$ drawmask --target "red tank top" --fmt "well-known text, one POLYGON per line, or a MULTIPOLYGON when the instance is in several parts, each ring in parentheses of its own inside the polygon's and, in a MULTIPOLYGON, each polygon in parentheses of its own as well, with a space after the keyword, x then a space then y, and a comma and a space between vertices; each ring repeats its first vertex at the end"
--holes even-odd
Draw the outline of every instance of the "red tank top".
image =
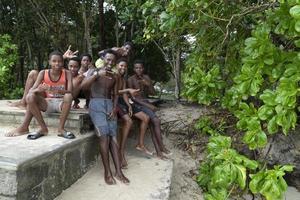
POLYGON ((50 74, 50 70, 45 70, 44 77, 42 84, 45 84, 49 86, 50 90, 45 92, 46 99, 47 98, 62 98, 63 96, 63 94, 60 94, 56 91, 65 90, 67 89, 67 83, 65 70, 63 69, 60 76, 58 80, 56 81, 51 80, 50 74))

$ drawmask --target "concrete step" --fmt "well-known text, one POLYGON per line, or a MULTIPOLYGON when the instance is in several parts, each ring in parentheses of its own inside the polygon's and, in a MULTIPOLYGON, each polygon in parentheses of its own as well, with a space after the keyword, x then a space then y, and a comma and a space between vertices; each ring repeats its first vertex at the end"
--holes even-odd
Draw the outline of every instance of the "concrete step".
MULTIPOLYGON (((84 133, 89 130, 91 130, 92 124, 90 118, 86 109, 78 109, 74 110, 72 109, 69 114, 65 125, 65 128, 74 130, 75 133, 84 133)), ((13 126, 21 124, 24 120, 25 110, 16 107, 12 107, 8 105, 9 101, 5 100, 0 100, 0 127, 2 126, 6 126, 13 125, 13 126)), ((53 128, 57 127, 59 123, 59 118, 60 114, 58 113, 43 113, 43 116, 46 123, 48 127, 53 128)), ((37 127, 38 125, 37 121, 34 118, 31 123, 31 127, 37 127)), ((84 101, 81 101, 81 107, 83 107, 83 105, 84 101)), ((10 100, 11 102, 15 102, 15 100, 10 100)))
POLYGON ((0 200, 36 200, 38 199, 49 200, 53 199, 80 178, 90 167, 95 161, 99 152, 97 140, 92 132, 88 132, 83 135, 77 135, 76 139, 70 140, 59 137, 55 134, 50 134, 36 140, 30 140, 26 139, 26 135, 15 137, 4 137, 4 133, 12 128, 1 126, 0 135, 0 200))

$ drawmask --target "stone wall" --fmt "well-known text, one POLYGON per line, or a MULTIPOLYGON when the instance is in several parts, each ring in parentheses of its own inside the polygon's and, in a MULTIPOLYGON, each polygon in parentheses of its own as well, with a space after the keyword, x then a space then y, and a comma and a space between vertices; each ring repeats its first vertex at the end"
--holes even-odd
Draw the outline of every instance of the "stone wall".
POLYGON ((287 136, 280 134, 275 135, 273 141, 271 141, 265 149, 265 153, 270 149, 269 153, 267 157, 268 161, 270 165, 289 164, 294 165, 295 167, 293 172, 286 175, 286 179, 289 185, 294 186, 299 190, 300 190, 300 130, 298 126, 297 130, 292 132, 287 136))

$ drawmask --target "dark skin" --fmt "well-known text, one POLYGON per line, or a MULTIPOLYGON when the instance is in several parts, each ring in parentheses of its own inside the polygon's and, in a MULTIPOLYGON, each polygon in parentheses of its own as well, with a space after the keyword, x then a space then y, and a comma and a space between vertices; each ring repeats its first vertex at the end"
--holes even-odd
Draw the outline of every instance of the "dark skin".
MULTIPOLYGON (((116 107, 118 96, 118 80, 115 74, 111 73, 111 68, 114 64, 116 58, 114 54, 107 53, 104 57, 104 66, 98 70, 94 70, 93 74, 89 77, 84 80, 82 84, 83 88, 91 88, 91 98, 101 98, 110 99, 113 95, 113 107, 112 111, 108 114, 111 119, 116 119, 116 107)), ((100 152, 104 168, 104 179, 107 184, 112 185, 117 183, 113 177, 110 167, 109 158, 109 152, 111 153, 115 167, 116 173, 116 178, 127 185, 130 181, 125 177, 121 169, 121 164, 119 154, 119 149, 116 138, 111 136, 106 135, 99 133, 100 137, 99 140, 100 148, 100 152)), ((96 129, 97 132, 101 130, 96 129)))
MULTIPOLYGON (((157 108, 151 104, 143 100, 146 98, 146 91, 150 94, 154 94, 155 92, 150 78, 146 75, 144 75, 144 69, 143 64, 139 63, 135 63, 137 64, 134 64, 134 69, 135 75, 131 76, 128 80, 128 88, 139 89, 140 93, 134 96, 134 101, 143 106, 147 107, 153 111, 157 111, 157 108)), ((156 118, 151 119, 151 126, 150 126, 152 134, 151 133, 153 143, 155 147, 156 151, 158 157, 164 159, 165 157, 163 153, 167 154, 171 152, 164 146, 161 133, 161 123, 159 117, 154 117, 156 118)))
MULTIPOLYGON (((28 75, 26 80, 25 85, 23 96, 21 100, 16 102, 9 102, 9 106, 18 107, 22 109, 26 109, 26 96, 28 95, 29 91, 32 87, 37 79, 39 72, 38 70, 32 70, 28 75)), ((65 59, 69 59, 73 57, 75 57, 78 52, 78 51, 73 52, 71 49, 71 44, 63 55, 64 60, 65 59)))
MULTIPOLYGON (((72 94, 74 99, 76 99, 78 97, 79 93, 82 88, 82 86, 81 84, 84 78, 84 76, 83 75, 78 73, 80 68, 80 63, 74 60, 70 60, 68 64, 68 68, 72 74, 73 79, 72 84, 73 82, 73 92, 72 94)), ((77 102, 75 101, 74 105, 72 107, 75 109, 80 108, 77 102)))
MULTIPOLYGON (((34 116, 41 128, 37 131, 43 135, 48 135, 48 129, 42 116, 41 111, 46 111, 47 107, 47 102, 42 94, 46 91, 50 91, 49 87, 43 84, 41 84, 44 78, 45 71, 43 69, 38 75, 37 80, 29 91, 28 95, 26 97, 26 105, 27 105, 26 109, 25 118, 22 124, 17 129, 13 130, 6 134, 7 137, 17 136, 29 133, 29 126, 31 121, 34 116)), ((72 99, 72 88, 73 90, 72 81, 72 76, 70 71, 66 71, 66 76, 68 88, 64 90, 56 91, 52 91, 63 95, 62 111, 60 117, 60 122, 58 128, 58 132, 63 135, 64 130, 64 126, 71 107, 72 99)), ((51 67, 50 73, 51 79, 55 81, 59 79, 61 75, 63 68, 63 60, 61 56, 57 55, 52 55, 49 60, 49 64, 51 67)))
MULTIPOLYGON (((119 90, 118 92, 123 95, 123 98, 128 107, 128 114, 123 115, 122 118, 123 124, 121 137, 120 142, 120 152, 121 162, 122 168, 126 168, 128 164, 125 158, 125 146, 128 135, 133 123, 131 118, 132 114, 132 108, 130 103, 128 97, 127 93, 131 93, 129 94, 134 95, 140 90, 130 89, 132 88, 126 88, 126 82, 124 76, 127 70, 127 63, 126 61, 122 61, 117 64, 118 75, 119 81, 119 90)), ((149 121, 149 117, 143 112, 139 112, 134 114, 134 118, 135 117, 141 121, 140 127, 140 131, 138 143, 136 146, 137 149, 142 151, 145 153, 153 155, 152 154, 152 152, 151 152, 145 147, 144 142, 144 138, 148 125, 149 121)))

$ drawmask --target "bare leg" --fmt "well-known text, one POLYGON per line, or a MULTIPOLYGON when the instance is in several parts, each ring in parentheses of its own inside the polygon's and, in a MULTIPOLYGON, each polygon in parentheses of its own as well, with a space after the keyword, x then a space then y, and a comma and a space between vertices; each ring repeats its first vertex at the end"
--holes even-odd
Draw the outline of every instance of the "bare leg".
POLYGON ((165 157, 162 152, 160 148, 155 135, 154 130, 153 124, 150 125, 151 138, 155 148, 157 156, 158 157, 162 159, 166 158, 165 157))
POLYGON ((41 128, 38 132, 42 133, 43 135, 47 135, 48 133, 48 129, 42 116, 41 111, 45 111, 47 108, 47 104, 46 99, 40 96, 35 93, 29 93, 26 97, 27 106, 27 110, 30 111, 33 116, 37 121, 41 128))
POLYGON ((29 126, 33 116, 29 110, 27 108, 26 110, 25 117, 23 123, 17 128, 5 134, 6 137, 13 137, 18 136, 29 133, 29 126))
POLYGON ((136 146, 137 149, 142 151, 147 154, 152 155, 152 152, 151 152, 145 147, 144 140, 147 129, 149 122, 150 118, 143 112, 139 112, 134 115, 134 116, 140 120, 141 120, 140 127, 140 131, 138 139, 138 144, 136 146))
POLYGON ((63 99, 62 108, 62 112, 60 116, 60 121, 59 125, 58 132, 62 134, 63 132, 64 134, 64 129, 65 123, 71 107, 72 102, 72 98, 73 99, 71 94, 69 93, 68 93, 64 95, 63 99))
POLYGON ((81 88, 81 81, 79 81, 78 77, 77 79, 73 79, 73 90, 72 94, 74 101, 74 103, 72 107, 75 109, 76 109, 80 108, 78 104, 79 104, 80 101, 77 98, 80 92, 81 88))
POLYGON ((122 182, 126 184, 130 183, 129 182, 128 178, 124 176, 124 175, 121 169, 121 166, 119 154, 119 149, 117 143, 116 137, 112 137, 110 141, 110 150, 113 160, 115 166, 116 174, 116 178, 122 182))
MULTIPOLYGON (((104 179, 107 184, 110 185, 116 184, 116 182, 112 175, 110 168, 109 159, 109 144, 110 140, 109 136, 103 135, 99 138, 100 149, 100 153, 102 160, 102 161, 104 168, 104 179)), ((96 131, 98 131, 97 128, 96 131)))
POLYGON ((23 108, 26 108, 26 97, 30 89, 31 89, 35 82, 37 78, 39 72, 37 70, 33 70, 28 74, 27 79, 25 85, 24 93, 22 99, 20 101, 12 103, 9 105, 11 106, 23 108))
POLYGON ((125 146, 127 138, 129 134, 129 132, 132 126, 132 122, 133 123, 130 117, 129 117, 127 113, 126 115, 122 116, 123 123, 124 123, 122 128, 122 132, 120 144, 120 151, 121 167, 124 168, 128 166, 127 162, 125 158, 125 146))
POLYGON ((155 136, 158 144, 161 151, 167 154, 171 152, 164 146, 162 137, 161 132, 161 123, 159 118, 156 117, 151 120, 153 125, 154 131, 155 136))

